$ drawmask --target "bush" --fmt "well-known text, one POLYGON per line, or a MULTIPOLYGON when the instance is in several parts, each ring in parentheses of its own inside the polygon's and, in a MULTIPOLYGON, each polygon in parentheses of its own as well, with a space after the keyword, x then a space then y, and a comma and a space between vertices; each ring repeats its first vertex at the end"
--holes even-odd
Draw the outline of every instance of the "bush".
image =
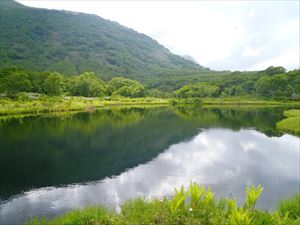
POLYGON ((201 187, 196 183, 192 183, 187 191, 182 186, 179 190, 175 189, 175 194, 172 198, 154 199, 148 201, 140 197, 133 200, 126 201, 121 210, 120 214, 107 210, 101 207, 88 208, 83 210, 78 210, 71 212, 64 216, 48 221, 36 219, 29 224, 126 224, 130 225, 149 224, 182 224, 233 225, 258 225, 262 224, 277 225, 299 224, 300 220, 299 209, 299 195, 284 201, 280 202, 279 212, 271 213, 267 211, 262 212, 254 208, 263 190, 261 186, 256 187, 254 186, 247 188, 246 199, 245 203, 243 207, 238 207, 236 199, 223 199, 217 200, 213 191, 209 188, 201 187))

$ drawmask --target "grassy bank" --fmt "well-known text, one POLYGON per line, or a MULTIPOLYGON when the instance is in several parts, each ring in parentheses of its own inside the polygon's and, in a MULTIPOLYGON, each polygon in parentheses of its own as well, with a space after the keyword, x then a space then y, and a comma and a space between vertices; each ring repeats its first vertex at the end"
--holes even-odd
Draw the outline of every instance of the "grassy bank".
POLYGON ((0 116, 6 116, 16 114, 34 114, 72 111, 90 111, 99 108, 113 106, 124 106, 147 105, 165 105, 169 102, 166 100, 154 98, 137 98, 133 99, 129 98, 116 99, 102 98, 96 98, 74 97, 40 97, 36 99, 19 100, 15 99, 4 98, 0 99, 0 116))
POLYGON ((300 101, 282 100, 276 100, 259 98, 243 97, 224 97, 222 98, 205 98, 201 99, 203 105, 224 105, 247 106, 286 106, 295 107, 299 106, 300 108, 300 101))
POLYGON ((177 224, 234 225, 259 225, 263 224, 274 225, 295 225, 300 223, 300 195, 295 196, 280 203, 277 211, 273 213, 266 211, 256 210, 255 206, 263 190, 261 186, 247 188, 247 193, 245 202, 243 206, 238 206, 236 200, 228 198, 217 200, 214 193, 210 190, 193 183, 186 192, 183 188, 176 190, 175 195, 171 198, 163 198, 162 200, 154 199, 148 201, 142 198, 139 198, 125 202, 121 209, 120 213, 100 207, 92 207, 81 210, 75 210, 65 215, 52 220, 42 219, 36 219, 28 223, 33 225, 44 224, 54 225, 81 224, 116 224, 120 225, 163 224, 177 224))
POLYGON ((39 96, 29 97, 25 95, 25 97, 17 99, 3 98, 5 97, 0 98, 0 117, 16 115, 29 115, 45 113, 52 113, 78 111, 90 111, 96 109, 105 107, 128 106, 144 106, 167 105, 181 105, 204 106, 208 107, 213 106, 237 106, 266 107, 284 106, 291 107, 300 107, 300 101, 283 101, 285 102, 266 100, 262 100, 239 98, 219 98, 189 99, 171 99, 149 98, 151 97, 143 98, 100 98, 72 97, 59 97, 39 96))
POLYGON ((188 99, 180 98, 175 98, 169 99, 170 104, 173 105, 190 105, 194 106, 215 107, 300 107, 300 101, 286 100, 283 101, 279 100, 264 99, 258 98, 235 97, 227 97, 225 98, 186 98, 188 99))
POLYGON ((284 111, 284 115, 289 118, 287 118, 282 120, 276 124, 277 128, 282 131, 294 134, 300 135, 300 110, 286 110, 288 111, 284 111))
POLYGON ((219 99, 215 98, 217 99, 207 99, 203 101, 203 104, 206 105, 245 105, 264 106, 286 106, 295 107, 300 106, 300 101, 284 101, 264 100, 260 100, 240 99, 219 99))
POLYGON ((300 114, 300 110, 294 109, 295 110, 290 110, 284 111, 284 115, 287 117, 297 117, 298 116, 299 118, 300 114))

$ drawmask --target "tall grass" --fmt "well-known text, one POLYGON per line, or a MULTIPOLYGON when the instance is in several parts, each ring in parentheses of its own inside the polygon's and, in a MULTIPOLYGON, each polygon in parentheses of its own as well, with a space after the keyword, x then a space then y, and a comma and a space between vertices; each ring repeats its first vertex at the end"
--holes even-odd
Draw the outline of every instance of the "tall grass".
POLYGON ((4 116, 18 114, 31 114, 50 113, 55 112, 78 111, 88 111, 99 108, 114 106, 121 106, 160 105, 164 105, 169 104, 167 100, 152 98, 137 98, 133 99, 129 98, 95 98, 73 97, 56 97, 42 96, 36 99, 27 99, 25 100, 4 98, 0 98, 0 116, 4 116))
POLYGON ((65 224, 112 224, 136 225, 147 224, 172 224, 233 225, 292 225, 300 225, 300 199, 299 195, 281 202, 277 211, 273 213, 256 209, 255 206, 264 189, 260 186, 256 187, 254 186, 248 187, 246 191, 246 199, 243 206, 238 206, 237 201, 231 198, 216 199, 213 191, 209 188, 200 187, 197 183, 192 183, 186 191, 182 186, 179 190, 175 189, 175 195, 170 198, 146 200, 140 197, 133 200, 126 201, 123 205, 120 214, 100 207, 89 208, 82 210, 73 211, 61 217, 51 220, 35 219, 28 224, 58 224, 56 225, 65 224))
POLYGON ((25 97, 13 99, 4 97, 0 97, 0 116, 30 114, 50 113, 55 112, 78 111, 89 111, 98 108, 113 106, 133 106, 171 105, 175 105, 179 104, 195 106, 207 105, 224 105, 256 106, 254 107, 263 106, 300 106, 300 101, 288 101, 282 102, 240 98, 230 98, 226 99, 216 98, 206 98, 202 99, 198 98, 190 99, 163 99, 150 97, 142 98, 126 98, 117 96, 100 98, 61 96, 51 97, 43 95, 38 95, 33 98, 28 95, 24 95, 25 97))

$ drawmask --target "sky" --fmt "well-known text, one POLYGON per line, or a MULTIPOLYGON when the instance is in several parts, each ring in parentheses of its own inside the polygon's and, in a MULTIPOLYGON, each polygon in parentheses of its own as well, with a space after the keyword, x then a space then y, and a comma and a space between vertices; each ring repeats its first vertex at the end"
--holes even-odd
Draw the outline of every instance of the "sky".
POLYGON ((28 6, 43 8, 65 10, 95 14, 107 19, 117 22, 149 36, 156 40, 175 54, 192 56, 200 65, 216 70, 261 70, 271 66, 283 66, 289 70, 299 68, 300 55, 299 19, 299 1, 142 1, 128 1, 72 0, 16 0, 21 3, 28 6))

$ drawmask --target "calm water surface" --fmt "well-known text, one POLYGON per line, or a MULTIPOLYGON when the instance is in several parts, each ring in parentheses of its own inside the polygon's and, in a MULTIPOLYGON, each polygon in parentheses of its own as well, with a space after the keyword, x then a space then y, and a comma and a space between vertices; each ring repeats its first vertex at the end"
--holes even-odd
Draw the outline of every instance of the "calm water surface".
POLYGON ((212 187, 219 197, 230 195, 237 198, 241 204, 245 196, 245 187, 252 184, 264 186, 264 192, 257 206, 261 208, 275 209, 279 199, 290 196, 299 191, 299 137, 280 133, 276 128, 276 123, 283 118, 282 113, 283 109, 209 109, 181 108, 171 109, 166 108, 142 109, 137 108, 106 110, 90 113, 81 113, 73 115, 56 117, 33 117, 0 122, 0 148, 1 187, 0 191, 1 203, 1 224, 18 224, 37 216, 53 217, 72 209, 100 203, 118 209, 124 200, 140 195, 150 198, 173 194, 174 187, 182 185, 188 186, 191 180, 200 184, 212 187))

